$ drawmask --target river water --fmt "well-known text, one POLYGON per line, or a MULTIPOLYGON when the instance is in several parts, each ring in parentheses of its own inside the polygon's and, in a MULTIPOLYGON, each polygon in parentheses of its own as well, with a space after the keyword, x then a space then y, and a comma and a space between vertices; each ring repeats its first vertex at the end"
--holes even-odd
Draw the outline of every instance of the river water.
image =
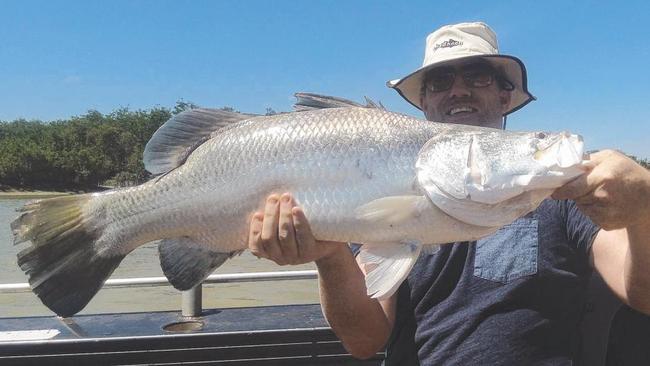
MULTIPOLYGON (((203 308, 213 308, 315 303, 319 301, 316 280, 287 281, 204 285, 203 294, 203 308)), ((108 288, 100 290, 80 314, 174 310, 180 309, 181 293, 170 286, 157 287, 129 288, 108 288)), ((19 214, 15 211, 29 200, 20 199, 0 199, 0 283, 27 283, 27 278, 16 263, 16 255, 26 244, 14 246, 9 224, 19 214)), ((162 276, 155 244, 148 244, 137 249, 127 256, 110 278, 162 276)), ((24 293, 0 293, 0 317, 47 315, 53 315, 32 292, 24 293)), ((250 253, 246 252, 241 255, 229 260, 214 273, 232 273, 315 269, 313 264, 294 266, 279 266, 272 262, 254 257, 250 253)))

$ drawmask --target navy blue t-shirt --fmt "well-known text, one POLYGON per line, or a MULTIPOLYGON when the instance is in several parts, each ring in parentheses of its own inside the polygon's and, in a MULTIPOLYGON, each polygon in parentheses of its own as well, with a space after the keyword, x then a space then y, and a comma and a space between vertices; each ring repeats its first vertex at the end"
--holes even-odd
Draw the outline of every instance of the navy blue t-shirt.
POLYGON ((502 228, 494 234, 478 241, 443 245, 437 253, 430 255, 422 254, 398 292, 395 326, 388 343, 386 365, 564 365, 575 361, 580 347, 579 325, 585 303, 586 286, 592 271, 588 261, 588 252, 599 228, 580 212, 572 201, 546 200, 533 212, 502 228))

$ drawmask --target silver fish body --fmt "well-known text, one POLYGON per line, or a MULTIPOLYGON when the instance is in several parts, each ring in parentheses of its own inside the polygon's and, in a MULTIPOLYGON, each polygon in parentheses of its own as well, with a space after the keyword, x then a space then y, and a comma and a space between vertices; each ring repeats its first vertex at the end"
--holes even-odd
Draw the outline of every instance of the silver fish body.
POLYGON ((391 295, 406 276, 423 246, 478 238, 489 234, 505 223, 462 214, 478 205, 493 218, 507 212, 507 222, 534 209, 554 185, 558 186, 578 173, 554 172, 555 163, 539 164, 539 146, 558 135, 545 136, 434 123, 379 109, 351 105, 267 116, 230 115, 212 110, 194 110, 174 118, 158 130, 145 150, 146 168, 161 175, 140 186, 89 195, 40 201, 26 206, 22 215, 12 223, 16 243, 30 241, 32 245, 19 254, 20 267, 29 275, 33 291, 58 315, 71 316, 85 306, 125 255, 142 244, 160 239, 161 264, 172 285, 182 290, 194 286, 229 257, 246 249, 250 213, 260 209, 269 193, 291 192, 307 215, 316 239, 364 243, 360 261, 375 264, 376 269, 367 276, 368 292, 380 298, 391 295), (523 172, 547 183, 541 188, 517 178, 523 172), (487 192, 476 202, 467 191, 478 187, 487 192), (528 203, 513 210, 505 201, 528 203), (540 191, 532 204, 526 195, 540 191), (216 131, 209 125, 224 122, 216 131), (506 149, 497 140, 509 141, 506 149), (74 276, 85 272, 83 280, 74 276))
POLYGON ((310 111, 252 119, 215 136, 196 149, 183 165, 160 178, 140 186, 107 194, 99 193, 87 208, 87 216, 101 217, 111 230, 104 230, 105 239, 97 241, 108 250, 118 250, 124 255, 143 243, 162 238, 188 237, 216 252, 230 252, 245 249, 250 214, 264 206, 264 199, 271 193, 292 192, 308 217, 315 236, 321 240, 352 241, 361 243, 394 242, 396 238, 411 238, 426 243, 440 243, 430 225, 425 222, 410 222, 400 227, 378 227, 374 223, 356 217, 355 209, 381 197, 420 194, 415 182, 415 164, 419 151, 429 138, 449 127, 378 109, 360 108, 310 111))

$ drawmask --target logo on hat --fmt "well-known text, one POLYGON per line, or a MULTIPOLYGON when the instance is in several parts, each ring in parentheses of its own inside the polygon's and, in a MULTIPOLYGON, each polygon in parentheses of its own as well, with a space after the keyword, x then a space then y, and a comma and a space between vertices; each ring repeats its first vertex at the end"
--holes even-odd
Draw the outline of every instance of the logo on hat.
POLYGON ((435 51, 440 48, 449 48, 461 45, 464 43, 462 42, 460 42, 450 38, 450 39, 441 43, 437 44, 436 43, 434 47, 434 51, 435 51))

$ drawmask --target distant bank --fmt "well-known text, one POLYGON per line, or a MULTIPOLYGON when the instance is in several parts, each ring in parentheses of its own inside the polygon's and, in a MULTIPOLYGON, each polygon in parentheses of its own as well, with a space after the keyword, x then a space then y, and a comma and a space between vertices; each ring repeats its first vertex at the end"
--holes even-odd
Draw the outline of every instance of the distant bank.
POLYGON ((60 196, 74 194, 77 192, 70 192, 48 191, 37 191, 39 190, 32 191, 14 190, 10 189, 8 190, 0 190, 0 199, 28 199, 47 198, 60 196))

